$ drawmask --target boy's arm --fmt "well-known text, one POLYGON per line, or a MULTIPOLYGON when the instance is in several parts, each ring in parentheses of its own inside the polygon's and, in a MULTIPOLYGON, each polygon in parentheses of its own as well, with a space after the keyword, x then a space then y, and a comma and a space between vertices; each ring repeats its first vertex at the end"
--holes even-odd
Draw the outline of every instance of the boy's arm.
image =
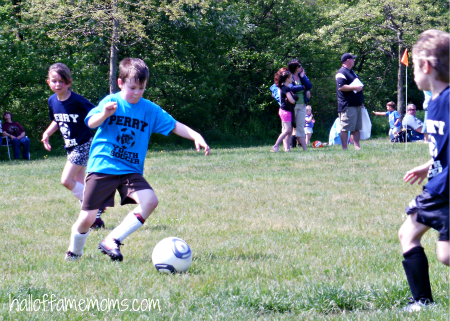
POLYGON ((386 116, 386 113, 384 112, 374 112, 376 111, 372 112, 375 114, 373 115, 382 116, 386 116))
POLYGON ((100 126, 107 118, 114 114, 117 109, 117 102, 112 101, 105 103, 105 104, 102 112, 92 115, 89 119, 87 123, 87 125, 91 128, 96 128, 100 126))
POLYGON ((45 149, 49 151, 51 151, 51 146, 49 143, 49 139, 52 134, 57 131, 58 127, 58 124, 54 121, 52 121, 52 122, 46 130, 44 132, 41 141, 43 144, 45 149))
POLYGON ((196 148, 197 151, 201 151, 200 150, 202 146, 205 150, 205 156, 209 155, 210 153, 210 148, 205 141, 201 135, 187 126, 179 122, 175 122, 175 127, 172 131, 173 133, 177 135, 194 141, 196 148))
POLYGON ((431 159, 431 160, 424 164, 416 167, 409 171, 408 170, 403 178, 405 182, 412 180, 410 183, 412 186, 417 180, 420 185, 427 176, 430 166, 434 163, 433 159, 431 159))

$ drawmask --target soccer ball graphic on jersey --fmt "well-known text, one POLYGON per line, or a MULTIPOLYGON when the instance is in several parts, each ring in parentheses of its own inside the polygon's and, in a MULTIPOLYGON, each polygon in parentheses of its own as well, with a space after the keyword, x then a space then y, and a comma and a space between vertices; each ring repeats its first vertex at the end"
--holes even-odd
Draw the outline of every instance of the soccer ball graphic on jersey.
POLYGON ((59 127, 60 131, 65 139, 70 139, 70 130, 68 125, 64 122, 60 122, 59 125, 59 127))
POLYGON ((154 248, 152 254, 152 261, 155 267, 159 272, 164 273, 179 273, 187 271, 191 265, 192 261, 192 254, 191 250, 189 246, 186 242, 179 238, 175 237, 169 237, 160 241, 154 248))
POLYGON ((135 142, 135 132, 127 128, 123 128, 120 132, 121 133, 117 136, 117 140, 121 147, 126 149, 131 147, 134 146, 135 142))
POLYGON ((318 141, 314 141, 312 144, 313 148, 322 148, 323 146, 322 142, 318 141))

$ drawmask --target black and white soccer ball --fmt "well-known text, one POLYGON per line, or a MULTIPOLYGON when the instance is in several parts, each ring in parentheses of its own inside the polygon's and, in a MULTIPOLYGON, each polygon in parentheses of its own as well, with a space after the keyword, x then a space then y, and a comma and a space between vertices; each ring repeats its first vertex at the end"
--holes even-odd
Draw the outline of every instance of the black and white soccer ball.
POLYGON ((152 261, 155 267, 159 272, 164 273, 177 273, 186 272, 191 265, 192 261, 192 253, 190 248, 188 244, 183 240, 179 238, 175 237, 169 237, 160 241, 154 248, 152 254, 152 261))

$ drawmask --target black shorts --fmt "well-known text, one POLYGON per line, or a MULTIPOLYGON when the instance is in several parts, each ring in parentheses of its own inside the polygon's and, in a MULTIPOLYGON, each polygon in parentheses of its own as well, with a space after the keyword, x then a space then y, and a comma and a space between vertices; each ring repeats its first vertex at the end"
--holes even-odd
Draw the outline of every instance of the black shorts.
POLYGON ((121 205, 130 204, 137 204, 133 199, 128 197, 132 193, 141 190, 149 189, 152 190, 152 188, 141 174, 134 173, 121 175, 116 175, 97 173, 88 173, 85 180, 84 195, 83 203, 81 209, 86 211, 89 210, 103 209, 107 207, 114 207, 114 200, 116 189, 119 193, 121 198, 121 205))
POLYGON ((406 214, 410 215, 417 212, 417 217, 416 221, 434 229, 439 232, 439 241, 449 241, 449 201, 441 196, 432 196, 424 187, 422 194, 418 195, 415 199, 411 201, 405 209, 406 214))

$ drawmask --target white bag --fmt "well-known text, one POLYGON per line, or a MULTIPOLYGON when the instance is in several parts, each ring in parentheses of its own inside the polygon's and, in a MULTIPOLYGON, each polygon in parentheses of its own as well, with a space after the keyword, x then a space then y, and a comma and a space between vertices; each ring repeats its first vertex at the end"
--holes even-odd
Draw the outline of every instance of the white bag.
POLYGON ((370 138, 371 134, 371 130, 372 126, 368 112, 366 108, 362 108, 361 112, 362 114, 362 128, 360 132, 360 139, 362 140, 366 140, 370 138))

